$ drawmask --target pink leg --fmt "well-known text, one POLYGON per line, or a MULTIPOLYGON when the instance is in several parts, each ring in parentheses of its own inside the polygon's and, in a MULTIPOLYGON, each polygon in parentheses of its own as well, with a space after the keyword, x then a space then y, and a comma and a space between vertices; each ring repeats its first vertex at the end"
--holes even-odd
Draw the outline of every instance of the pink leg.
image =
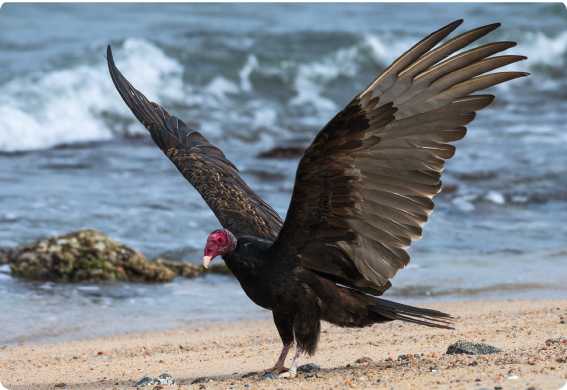
POLYGON ((288 370, 284 365, 287 355, 293 344, 294 343, 290 343, 288 344, 284 344, 280 355, 276 364, 271 368, 265 371, 264 373, 270 373, 279 374, 288 370))
POLYGON ((293 378, 297 377, 297 369, 302 350, 301 347, 297 346, 295 355, 289 370, 288 371, 284 373, 279 375, 281 379, 282 378, 293 378))
POLYGON ((284 344, 280 355, 275 367, 280 368, 285 368, 284 366, 285 360, 290 349, 293 344, 294 343, 290 343, 288 344, 284 344))

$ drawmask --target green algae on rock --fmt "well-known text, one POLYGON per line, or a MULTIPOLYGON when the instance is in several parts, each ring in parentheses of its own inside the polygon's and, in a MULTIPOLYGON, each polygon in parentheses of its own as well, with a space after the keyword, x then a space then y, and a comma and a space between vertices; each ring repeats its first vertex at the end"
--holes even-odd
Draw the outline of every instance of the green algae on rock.
POLYGON ((42 240, 32 244, 17 246, 6 251, 5 254, 13 275, 29 279, 59 282, 100 282, 104 280, 111 280, 147 282, 171 282, 176 276, 193 277, 201 276, 207 273, 224 273, 223 266, 208 270, 203 267, 185 263, 174 263, 159 259, 155 261, 150 261, 141 253, 123 244, 113 240, 103 233, 92 230, 82 230, 42 240))
POLYGON ((8 263, 8 259, 7 254, 8 250, 6 249, 0 249, 0 265, 3 265, 8 263))

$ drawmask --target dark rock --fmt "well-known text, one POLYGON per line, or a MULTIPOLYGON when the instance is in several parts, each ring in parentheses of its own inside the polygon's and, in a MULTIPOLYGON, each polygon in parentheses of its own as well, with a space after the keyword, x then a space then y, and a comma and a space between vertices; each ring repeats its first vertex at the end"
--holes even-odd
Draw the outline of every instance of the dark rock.
POLYGON ((205 268, 201 265, 197 265, 185 262, 181 263, 177 263, 171 262, 161 259, 157 259, 156 262, 161 263, 168 267, 178 275, 187 278, 193 278, 200 277, 204 276, 208 274, 217 274, 232 275, 224 263, 220 264, 214 264, 209 266, 209 268, 205 268))
POLYGON ((8 249, 0 249, 0 265, 7 264, 8 262, 8 257, 7 255, 8 249))
POLYGON ((358 359, 354 362, 359 364, 363 363, 366 363, 373 362, 373 359, 372 359, 368 357, 362 357, 358 359))
POLYGON ((476 343, 460 340, 455 343, 450 345, 447 350, 446 354, 467 354, 472 355, 489 354, 501 352, 501 350, 497 348, 484 343, 476 343))
POLYGON ((560 322, 560 324, 564 324, 567 322, 564 320, 560 320, 559 324, 560 322))
POLYGON ((83 230, 42 240, 32 244, 12 248, 7 251, 8 260, 11 266, 12 274, 22 277, 39 280, 46 280, 60 282, 78 282, 82 281, 99 282, 103 280, 143 281, 152 282, 169 282, 177 275, 164 265, 148 261, 141 253, 111 239, 104 234, 93 230, 83 230))
POLYGON ((498 385, 495 385, 494 389, 497 390, 501 390, 503 389, 502 385, 496 384, 498 385))
POLYGON ((483 181, 492 179, 497 177, 497 173, 493 171, 481 171, 479 172, 473 172, 458 174, 456 175, 459 179, 469 181, 483 181))
POLYGON ((560 343, 564 341, 562 340, 567 340, 567 338, 565 337, 558 337, 560 338, 552 339, 548 339, 544 342, 547 343, 560 343))
POLYGON ((438 367, 430 366, 429 370, 431 371, 429 372, 435 372, 439 370, 438 367))
POLYGON ((67 384, 65 383, 57 383, 59 384, 55 384, 54 387, 57 388, 66 388, 67 386, 67 384))
POLYGON ((123 244, 113 240, 103 233, 92 230, 83 230, 42 240, 32 244, 16 246, 0 253, 0 262, 4 257, 9 264, 13 275, 29 279, 59 282, 100 282, 104 280, 136 281, 149 282, 171 282, 176 276, 193 277, 202 276, 209 273, 230 273, 225 264, 216 264, 207 269, 201 266, 187 263, 174 263, 161 259, 151 261, 139 252, 123 244))
POLYGON ((267 373, 265 374, 253 382, 255 382, 267 380, 274 379, 278 380, 280 379, 278 375, 271 373, 267 373))
POLYGON ((441 193, 446 194, 457 192, 459 190, 459 186, 455 184, 451 185, 443 185, 441 191, 441 193))
POLYGON ((320 367, 314 363, 307 363, 309 364, 304 364, 298 367, 297 370, 299 372, 309 373, 320 370, 320 367))
POLYGON ((206 383, 210 382, 214 382, 215 380, 214 378, 208 377, 199 377, 192 381, 191 384, 206 383))
POLYGON ((278 146, 280 147, 275 147, 267 151, 259 153, 257 157, 260 158, 275 158, 273 159, 282 158, 290 158, 301 157, 306 149, 306 147, 302 146, 278 146))
POLYGON ((468 366, 474 366, 472 367, 477 366, 479 365, 478 361, 474 360, 476 361, 472 361, 474 362, 468 364, 468 366))

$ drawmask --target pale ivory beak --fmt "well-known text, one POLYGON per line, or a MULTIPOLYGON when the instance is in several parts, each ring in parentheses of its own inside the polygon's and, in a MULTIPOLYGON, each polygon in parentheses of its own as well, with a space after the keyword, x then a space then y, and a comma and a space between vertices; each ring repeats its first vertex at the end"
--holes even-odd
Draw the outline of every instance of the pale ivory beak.
POLYGON ((203 262, 202 262, 204 267, 207 268, 208 268, 209 265, 212 260, 212 257, 210 256, 204 256, 203 258, 203 262))

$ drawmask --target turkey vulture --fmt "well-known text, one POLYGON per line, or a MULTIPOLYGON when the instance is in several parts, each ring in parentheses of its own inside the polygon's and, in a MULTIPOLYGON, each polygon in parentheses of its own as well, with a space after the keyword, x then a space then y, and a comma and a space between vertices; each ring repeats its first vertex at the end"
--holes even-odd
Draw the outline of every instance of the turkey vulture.
POLYGON ((203 260, 205 268, 217 255, 222 257, 250 299, 258 305, 272 311, 275 324, 284 346, 277 362, 269 371, 294 378, 301 353, 312 355, 317 348, 321 319, 343 327, 363 327, 387 321, 400 320, 433 327, 452 329, 453 317, 442 312, 405 305, 377 298, 392 286, 390 280, 411 261, 407 250, 413 240, 421 238, 423 227, 434 207, 432 197, 441 190, 441 174, 445 161, 454 155, 455 147, 447 143, 462 139, 476 112, 489 105, 494 99, 493 95, 471 93, 529 74, 522 72, 484 73, 527 58, 513 55, 490 57, 514 46, 514 42, 490 43, 447 57, 496 29, 501 24, 491 24, 464 33, 435 48, 433 48, 463 22, 458 20, 429 35, 397 59, 320 131, 299 162, 289 209, 285 221, 247 186, 225 154, 200 134, 147 98, 130 84, 115 66, 109 45, 107 53, 109 71, 116 88, 137 119, 146 127, 154 141, 205 200, 224 228, 213 231, 207 239, 203 260), (297 344, 295 356, 289 370, 284 367, 285 358, 295 340, 297 344))

